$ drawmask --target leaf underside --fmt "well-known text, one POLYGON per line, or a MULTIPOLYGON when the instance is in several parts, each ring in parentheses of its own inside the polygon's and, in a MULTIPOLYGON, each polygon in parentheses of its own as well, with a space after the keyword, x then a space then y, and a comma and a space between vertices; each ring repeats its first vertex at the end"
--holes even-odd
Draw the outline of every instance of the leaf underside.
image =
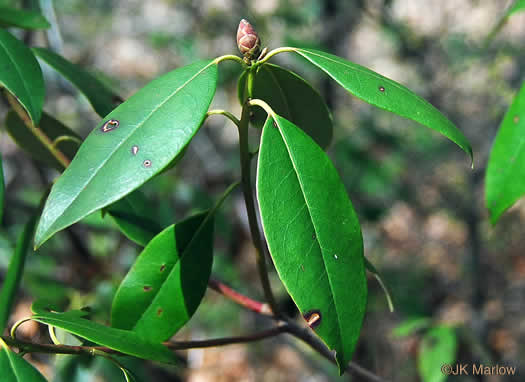
POLYGON ((3 333, 11 311, 24 269, 25 264, 25 260, 30 249, 37 218, 33 216, 30 221, 24 226, 24 229, 17 241, 14 253, 10 260, 7 273, 1 287, 0 294, 0 333, 3 333))
POLYGON ((46 382, 46 379, 28 362, 19 355, 10 350, 5 342, 0 338, 0 368, 2 375, 1 380, 4 382, 46 382))
POLYGON ((51 26, 42 14, 37 12, 4 7, 0 7, 0 26, 10 26, 23 28, 28 29, 46 29, 51 26))
POLYGON ((27 112, 33 123, 38 124, 42 111, 45 91, 42 73, 37 61, 30 49, 6 30, 0 29, 0 88, 4 87, 14 96, 27 112))
MULTIPOLYGON (((320 146, 325 149, 329 146, 333 133, 333 123, 329 109, 320 94, 305 80, 295 73, 273 64, 264 64, 258 67, 254 76, 253 91, 253 98, 261 99, 269 104, 275 113, 295 124, 308 134, 320 146)), ((248 96, 246 89, 247 72, 244 72, 239 81, 238 94, 242 105, 248 96)), ((253 112, 252 123, 258 127, 262 127, 266 119, 266 111, 256 108, 253 112)))
POLYGON ((217 79, 217 65, 215 61, 201 61, 173 71, 153 81, 115 109, 99 124, 85 140, 70 165, 54 185, 47 201, 36 233, 35 242, 36 248, 58 231, 74 223, 93 212, 122 198, 162 171, 187 145, 196 133, 203 121, 216 89, 217 79))
POLYGON ((106 213, 111 217, 118 227, 121 232, 129 239, 141 246, 146 246, 150 240, 163 229, 158 222, 153 210, 149 205, 147 199, 139 190, 135 190, 122 199, 112 204, 105 209, 106 213))
POLYGON ((336 358, 342 374, 354 351, 361 327, 366 307, 367 295, 362 239, 359 222, 339 176, 330 160, 320 147, 295 125, 279 116, 268 119, 263 129, 260 150, 257 177, 257 193, 263 226, 269 249, 280 277, 288 292, 307 321, 315 320, 311 326, 329 347, 336 350, 336 358))
MULTIPOLYGON (((7 116, 5 125, 8 133, 18 145, 28 153, 35 159, 59 170, 63 170, 63 166, 54 156, 31 131, 14 111, 10 111, 7 116)), ((63 140, 55 145, 70 161, 74 156, 82 139, 76 133, 48 114, 44 112, 37 127, 48 136, 52 142, 59 137, 70 137, 70 140, 63 140)))
POLYGON ((134 332, 125 330, 108 327, 86 319, 82 317, 86 312, 79 311, 57 312, 50 306, 44 302, 38 301, 33 304, 31 308, 34 314, 31 318, 36 321, 59 328, 100 345, 105 346, 123 353, 129 355, 145 359, 167 363, 172 363, 176 360, 174 354, 167 348, 159 343, 155 343, 148 338, 141 336, 134 332))
POLYGON ((205 293, 210 275, 213 257, 213 219, 209 219, 204 223, 207 213, 201 213, 174 225, 168 227, 152 239, 140 255, 120 286, 114 298, 112 309, 112 326, 133 331, 150 339, 159 342, 169 339, 189 320, 199 305, 205 293))
POLYGON ((371 70, 336 56, 318 50, 295 48, 294 51, 322 70, 352 94, 370 104, 410 119, 439 132, 454 142, 469 155, 473 161, 472 149, 468 141, 461 131, 437 109, 427 101, 420 97, 404 86, 371 70))
POLYGON ((103 117, 110 113, 121 100, 119 96, 94 76, 79 66, 70 62, 63 57, 46 48, 34 47, 32 50, 34 54, 76 86, 80 92, 84 94, 98 115, 103 117))
POLYGON ((487 206, 492 224, 496 223, 505 210, 512 206, 517 200, 525 195, 525 83, 524 83, 504 117, 493 144, 487 167, 485 183, 486 190, 485 194, 487 206))

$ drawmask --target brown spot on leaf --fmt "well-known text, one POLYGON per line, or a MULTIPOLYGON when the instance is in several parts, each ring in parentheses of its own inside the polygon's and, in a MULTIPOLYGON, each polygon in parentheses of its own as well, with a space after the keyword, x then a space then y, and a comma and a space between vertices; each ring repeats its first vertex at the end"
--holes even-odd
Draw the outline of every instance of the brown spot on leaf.
POLYGON ((302 271, 304 272, 305 271, 304 266, 302 263, 300 266, 302 271))
POLYGON ((111 131, 115 129, 119 126, 119 121, 117 120, 112 119, 107 121, 103 124, 103 125, 100 130, 104 133, 111 131))
POLYGON ((312 235, 312 239, 315 240, 316 240, 316 235, 314 232, 312 235))
POLYGON ((156 315, 160 317, 163 313, 163 309, 162 308, 158 308, 156 313, 158 314, 156 315))
POLYGON ((160 268, 160 272, 163 272, 165 270, 166 266, 165 264, 162 264, 160 268))
POLYGON ((139 150, 139 146, 135 145, 133 147, 132 145, 131 152, 134 156, 135 155, 137 154, 139 150))
POLYGON ((145 285, 143 288, 144 292, 150 292, 152 289, 152 287, 148 285, 145 285))
POLYGON ((278 126, 275 120, 273 122, 273 126, 276 128, 278 128, 278 126))
POLYGON ((381 86, 379 88, 380 93, 381 92, 385 92, 385 87, 381 86))
POLYGON ((145 161, 144 159, 143 166, 147 168, 151 167, 152 163, 151 160, 147 159, 145 161))
POLYGON ((520 118, 518 115, 515 115, 513 118, 513 122, 516 124, 519 122, 520 118))
POLYGON ((314 329, 320 325, 321 321, 321 312, 318 310, 312 310, 303 315, 303 316, 307 323, 310 328, 314 329))

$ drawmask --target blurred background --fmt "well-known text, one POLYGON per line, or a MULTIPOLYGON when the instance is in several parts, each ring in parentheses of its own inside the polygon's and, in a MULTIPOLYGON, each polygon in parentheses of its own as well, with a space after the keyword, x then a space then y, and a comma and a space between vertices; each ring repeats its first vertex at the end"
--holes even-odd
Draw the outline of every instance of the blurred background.
MULTIPOLYGON (((241 17, 250 20, 269 49, 285 45, 323 49, 370 68, 409 87, 447 115, 466 134, 474 150, 475 168, 471 171, 469 159, 455 144, 425 127, 373 107, 348 94, 305 61, 288 53, 271 59, 309 79, 327 100, 336 125, 333 141, 328 151, 341 175, 362 223, 366 257, 376 265, 392 295, 396 311, 390 314, 382 288, 370 275, 368 309, 354 361, 390 381, 419 381, 418 365, 425 350, 435 348, 436 371, 451 356, 460 363, 515 366, 522 376, 525 371, 525 200, 520 201, 492 227, 484 205, 484 174, 488 155, 500 121, 522 81, 525 70, 525 14, 513 16, 489 44, 485 40, 511 2, 502 0, 324 0, 207 1, 133 0, 64 0, 16 1, 2 0, 0 4, 40 8, 53 24, 51 30, 17 34, 31 45, 48 46, 92 72, 125 98, 159 75, 199 59, 237 53, 235 34, 241 17), (448 344, 440 337, 432 339, 429 334, 446 327, 448 344)), ((112 296, 141 249, 119 233, 112 221, 97 214, 57 235, 36 254, 30 256, 11 323, 30 314, 29 307, 34 298, 49 297, 71 308, 91 305, 95 319, 108 323, 112 296)), ((129 366, 143 381, 359 381, 350 375, 339 378, 335 367, 289 336, 282 336, 257 343, 181 352, 180 368, 133 361, 129 366)), ((235 126, 221 117, 209 117, 178 166, 142 187, 157 212, 159 221, 166 226, 212 204, 228 184, 240 177, 235 126)), ((0 142, 7 185, 5 214, 0 233, 0 280, 4 275, 17 235, 36 208, 45 186, 59 174, 19 150, 2 128, 0 142)), ((243 201, 239 189, 227 202, 218 216, 213 274, 231 286, 256 299, 262 299, 243 201)), ((245 311, 209 289, 201 306, 176 339, 196 339, 243 334, 272 325, 270 321, 245 311)), ((69 83, 44 66, 47 88, 45 110, 84 137, 100 120, 89 104, 69 83)), ((51 381, 123 381, 120 371, 106 360, 67 356, 51 357, 35 354, 28 357, 51 381)), ((212 106, 240 113, 236 92, 239 66, 228 61, 220 66, 220 86, 212 106)), ((296 311, 272 268, 271 279, 283 310, 294 316, 296 311)), ((48 343, 48 333, 33 322, 20 327, 21 337, 48 343)), ((449 381, 521 381, 519 376, 452 376, 449 381)), ((2 122, 8 109, 0 104, 2 122)), ((253 129, 254 142, 259 132, 253 129)))

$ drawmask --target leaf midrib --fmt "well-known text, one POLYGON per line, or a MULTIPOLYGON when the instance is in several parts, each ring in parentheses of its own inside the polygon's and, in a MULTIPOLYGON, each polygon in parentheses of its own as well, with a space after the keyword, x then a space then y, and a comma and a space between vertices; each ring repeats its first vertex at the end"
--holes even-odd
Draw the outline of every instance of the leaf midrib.
MULTIPOLYGON (((421 104, 434 108, 435 107, 417 95, 413 93, 400 84, 381 75, 371 70, 367 70, 359 65, 354 63, 350 63, 336 60, 330 57, 319 54, 310 50, 296 49, 296 52, 301 55, 309 61, 313 62, 307 55, 303 54, 303 51, 308 53, 312 55, 335 63, 346 67, 346 68, 366 74, 378 79, 387 81, 388 83, 401 91, 406 94, 414 98, 421 104)), ((323 68, 320 68, 331 77, 332 75, 323 68)), ((450 121, 439 114, 441 118, 446 120, 447 122, 451 123, 450 121)))
MULTIPOLYGON (((347 62, 343 60, 339 61, 333 58, 318 53, 311 50, 296 48, 294 51, 317 66, 317 64, 310 58, 304 52, 335 63, 343 66, 351 70, 363 73, 386 82, 410 97, 416 100, 418 104, 428 108, 432 111, 430 118, 438 118, 440 123, 445 126, 438 128, 430 127, 427 122, 423 123, 421 118, 416 119, 415 116, 419 117, 422 116, 418 113, 407 115, 398 114, 404 117, 415 121, 440 132, 449 138, 465 151, 472 159, 472 149, 465 136, 452 122, 430 103, 418 95, 412 92, 404 86, 394 81, 371 70, 365 68, 358 64, 347 62)), ((331 73, 321 66, 320 69, 338 82, 340 82, 331 73)), ((379 107, 391 112, 397 113, 390 109, 380 106, 379 107)), ((426 109, 424 114, 428 118, 429 111, 426 109)), ((360 96, 358 96, 350 92, 359 98, 365 100, 360 96)), ((340 84, 345 88, 344 84, 340 84)))
POLYGON ((11 369, 13 372, 13 373, 17 379, 17 381, 23 382, 20 378, 16 368, 12 360, 12 357, 9 349, 5 349, 7 358, 11 367, 11 369))
MULTIPOLYGON (((319 232, 312 217, 311 212, 311 208, 309 202, 307 198, 304 190, 304 186, 298 172, 294 158, 294 157, 286 139, 285 138, 282 132, 282 127, 276 118, 273 118, 279 128, 280 134, 282 138, 290 158, 290 161, 293 167, 297 179, 301 189, 302 194, 306 204, 308 213, 317 238, 317 241, 321 255, 331 292, 333 304, 336 312, 337 318, 337 324, 340 334, 342 335, 343 331, 341 325, 339 312, 337 306, 335 302, 335 296, 331 278, 329 273, 327 270, 327 265, 324 257, 322 248, 319 242, 320 240, 319 232)), ((344 353, 344 348, 342 344, 341 337, 339 335, 339 344, 343 353, 344 353)))
MULTIPOLYGON (((173 93, 158 105, 139 123, 135 127, 131 129, 130 133, 119 143, 116 146, 114 150, 110 152, 110 153, 92 173, 83 184, 82 187, 79 187, 80 191, 73 197, 68 205, 62 211, 60 217, 64 211, 76 201, 82 192, 91 182, 97 175, 99 170, 109 161, 120 148, 123 144, 124 145, 135 131, 144 125, 155 112, 159 109, 182 89, 192 81, 203 72, 208 69, 212 65, 217 63, 213 60, 203 68, 175 90, 173 93)), ((83 216, 86 216, 92 212, 96 211, 100 207, 94 207, 83 216)), ((58 218, 53 222, 54 226, 58 220, 58 218)))

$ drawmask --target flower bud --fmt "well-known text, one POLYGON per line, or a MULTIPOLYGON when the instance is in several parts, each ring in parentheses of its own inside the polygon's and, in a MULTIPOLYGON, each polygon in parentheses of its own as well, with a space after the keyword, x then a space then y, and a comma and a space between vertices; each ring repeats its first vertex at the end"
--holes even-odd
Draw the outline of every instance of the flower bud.
POLYGON ((244 19, 242 19, 239 24, 237 32, 237 44, 240 51, 246 58, 252 58, 257 55, 260 49, 260 41, 259 37, 257 33, 249 22, 244 19))

